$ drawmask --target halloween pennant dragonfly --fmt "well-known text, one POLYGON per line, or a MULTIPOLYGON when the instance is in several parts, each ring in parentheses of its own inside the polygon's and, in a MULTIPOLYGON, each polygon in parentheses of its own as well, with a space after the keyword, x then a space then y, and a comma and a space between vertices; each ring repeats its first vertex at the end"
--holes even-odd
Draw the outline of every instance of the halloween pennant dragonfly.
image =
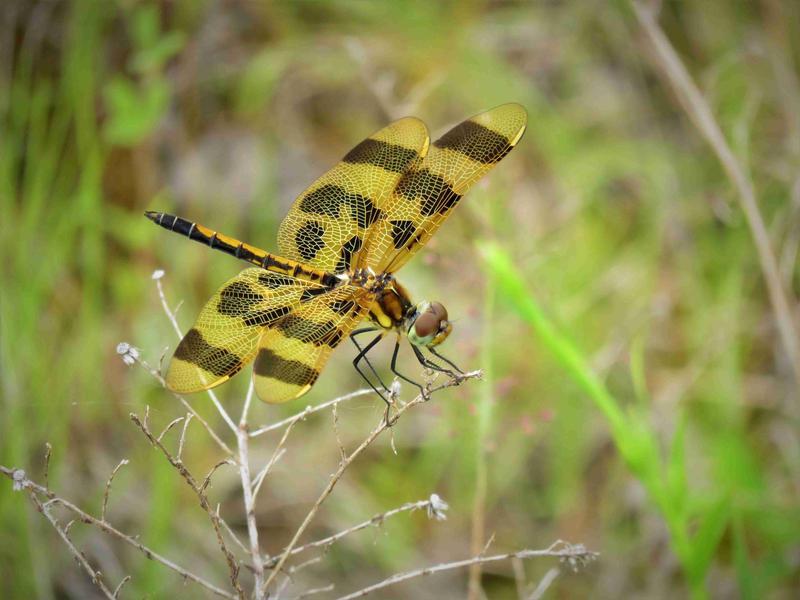
POLYGON ((395 121, 357 145, 297 198, 278 230, 278 256, 173 215, 149 211, 144 214, 158 225, 254 265, 225 283, 209 300, 176 349, 165 376, 168 389, 186 394, 218 386, 254 360, 253 379, 257 395, 265 402, 280 403, 300 397, 313 386, 333 350, 349 335, 359 350, 353 364, 359 373, 386 402, 386 397, 361 369, 364 360, 384 392, 389 392, 365 356, 388 332, 397 333, 391 367, 394 374, 422 389, 420 385, 397 372, 396 363, 400 337, 406 335, 419 362, 428 368, 455 374, 424 354, 423 349, 458 371, 454 364, 435 350, 453 329, 445 308, 439 302, 414 302, 394 275, 434 234, 471 186, 498 163, 522 138, 528 117, 520 104, 505 104, 465 120, 431 144, 426 126, 419 118, 407 117, 395 121), (370 330, 380 332, 362 348, 355 337, 370 330), (370 323, 367 328, 355 329, 365 317, 370 323))

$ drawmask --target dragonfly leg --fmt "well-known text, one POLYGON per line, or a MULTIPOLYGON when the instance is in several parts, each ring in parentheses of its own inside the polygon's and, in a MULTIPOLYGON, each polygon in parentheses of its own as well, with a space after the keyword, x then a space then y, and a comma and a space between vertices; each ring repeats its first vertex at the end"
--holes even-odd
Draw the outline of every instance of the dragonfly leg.
MULTIPOLYGON (((397 419, 392 420, 390 417, 390 410, 392 405, 390 401, 373 383, 359 367, 359 363, 363 360, 367 363, 371 371, 375 376, 382 387, 390 394, 391 393, 377 374, 366 356, 369 351, 383 338, 384 333, 381 332, 365 346, 360 351, 353 361, 353 366, 359 374, 379 396, 386 404, 385 418, 387 427, 391 427, 397 419)), ((351 340, 353 334, 357 334, 359 331, 351 333, 351 340)), ((367 330, 360 330, 361 334, 367 330)), ((358 344, 354 341, 357 347, 361 348, 358 344)))
POLYGON ((421 395, 425 398, 427 398, 427 391, 422 385, 399 372, 396 367, 397 358, 400 345, 399 336, 396 341, 391 361, 391 370, 396 376, 419 389, 421 395))
POLYGON ((457 373, 461 374, 465 373, 461 369, 450 360, 444 356, 437 352, 435 348, 427 348, 432 354, 452 367, 457 373))
POLYGON ((434 371, 444 373, 455 379, 459 376, 454 372, 441 366, 426 358, 418 347, 412 345, 412 348, 417 358, 421 365, 434 371))
MULTIPOLYGON (((363 327, 365 328, 358 329, 352 332, 349 337, 358 350, 359 354, 362 358, 366 363, 371 372, 386 392, 389 393, 391 392, 383 382, 366 356, 366 353, 356 339, 356 336, 377 330, 379 328, 373 327, 363 327)), ((359 374, 366 380, 369 381, 361 372, 358 366, 355 366, 355 360, 354 365, 359 374)))

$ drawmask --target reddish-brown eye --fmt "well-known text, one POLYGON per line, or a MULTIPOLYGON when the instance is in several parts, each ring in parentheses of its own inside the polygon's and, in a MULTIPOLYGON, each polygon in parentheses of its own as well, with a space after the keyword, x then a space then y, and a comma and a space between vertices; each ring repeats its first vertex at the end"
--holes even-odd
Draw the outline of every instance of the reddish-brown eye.
POLYGON ((448 317, 447 311, 441 303, 437 302, 432 302, 430 305, 429 312, 435 315, 439 321, 447 321, 448 317))
POLYGON ((416 335, 421 338, 426 338, 435 335, 438 331, 441 319, 431 311, 427 311, 418 316, 414 324, 414 327, 416 335))

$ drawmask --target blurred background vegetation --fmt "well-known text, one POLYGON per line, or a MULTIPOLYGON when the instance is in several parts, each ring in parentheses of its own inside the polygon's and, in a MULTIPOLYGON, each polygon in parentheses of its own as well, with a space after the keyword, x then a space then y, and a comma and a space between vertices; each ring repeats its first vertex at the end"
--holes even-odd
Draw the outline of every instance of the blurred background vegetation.
MULTIPOLYGON (((50 485, 83 506, 98 510, 106 476, 122 457, 132 461, 117 477, 108 516, 123 530, 219 582, 226 579, 211 530, 183 482, 132 426, 127 415, 150 405, 154 422, 165 423, 184 412, 144 371, 125 367, 114 350, 120 340, 135 344, 152 365, 175 343, 149 274, 164 267, 167 293, 186 329, 208 296, 243 265, 156 228, 141 215, 145 208, 169 211, 272 250, 278 225, 295 195, 365 136, 392 119, 412 113, 426 121, 434 135, 475 112, 512 100, 526 105, 531 125, 521 144, 470 196, 424 252, 403 270, 402 279, 417 297, 444 300, 457 323, 445 351, 464 368, 486 368, 487 379, 445 392, 404 419, 394 431, 397 455, 385 439, 354 465, 312 527, 308 540, 337 531, 384 510, 439 492, 453 507, 442 524, 415 513, 348 539, 302 575, 305 586, 334 582, 341 593, 405 569, 469 556, 476 494, 496 551, 545 547, 557 537, 584 543, 602 556, 585 571, 560 575, 550 590, 552 597, 795 597, 800 585, 800 394, 778 335, 754 246, 730 181, 657 72, 628 4, 599 2, 327 2, 10 0, 0 6, 0 367, 0 462, 41 476, 45 441, 53 445, 50 485)), ((800 4, 786 0, 663 2, 660 23, 706 96, 733 148, 752 178, 790 298, 799 292, 797 255, 800 238, 800 90, 797 73, 800 4)), ((0 586, 4 598, 91 597, 92 589, 47 524, 7 482, 0 483, 0 586)), ((338 460, 329 414, 321 413, 299 427, 258 502, 265 551, 282 549, 338 460)), ((128 597, 196 596, 202 592, 94 531, 76 524, 72 536, 110 578, 131 573, 128 597)), ((362 386, 342 348, 310 395, 296 404, 256 407, 256 422, 268 422, 362 386)), ((466 574, 459 572, 419 580, 386 591, 382 597, 457 598, 466 590, 466 574)), ((343 442, 359 441, 384 410, 379 399, 365 396, 340 408, 343 442)), ((504 564, 485 569, 482 586, 490 598, 516 598, 512 571, 504 564)), ((220 472, 211 494, 231 517, 241 514, 237 474, 220 472)), ((217 460, 216 449, 199 428, 190 431, 186 459, 203 472, 217 460)), ((240 406, 246 375, 219 390, 224 401, 240 406)), ((257 439, 253 462, 267 460, 276 441, 257 439)), ((528 561, 527 578, 537 582, 553 563, 528 561)), ((191 403, 212 421, 218 417, 200 394, 191 403)))

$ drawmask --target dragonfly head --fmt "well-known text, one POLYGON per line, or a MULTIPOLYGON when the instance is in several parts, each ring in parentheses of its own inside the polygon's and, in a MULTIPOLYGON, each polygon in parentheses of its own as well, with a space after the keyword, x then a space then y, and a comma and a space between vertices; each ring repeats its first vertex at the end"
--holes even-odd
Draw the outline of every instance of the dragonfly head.
POLYGON ((416 305, 409 319, 408 336, 411 343, 417 346, 428 347, 437 346, 448 337, 452 330, 452 324, 448 319, 447 311, 441 303, 425 301, 416 305))

